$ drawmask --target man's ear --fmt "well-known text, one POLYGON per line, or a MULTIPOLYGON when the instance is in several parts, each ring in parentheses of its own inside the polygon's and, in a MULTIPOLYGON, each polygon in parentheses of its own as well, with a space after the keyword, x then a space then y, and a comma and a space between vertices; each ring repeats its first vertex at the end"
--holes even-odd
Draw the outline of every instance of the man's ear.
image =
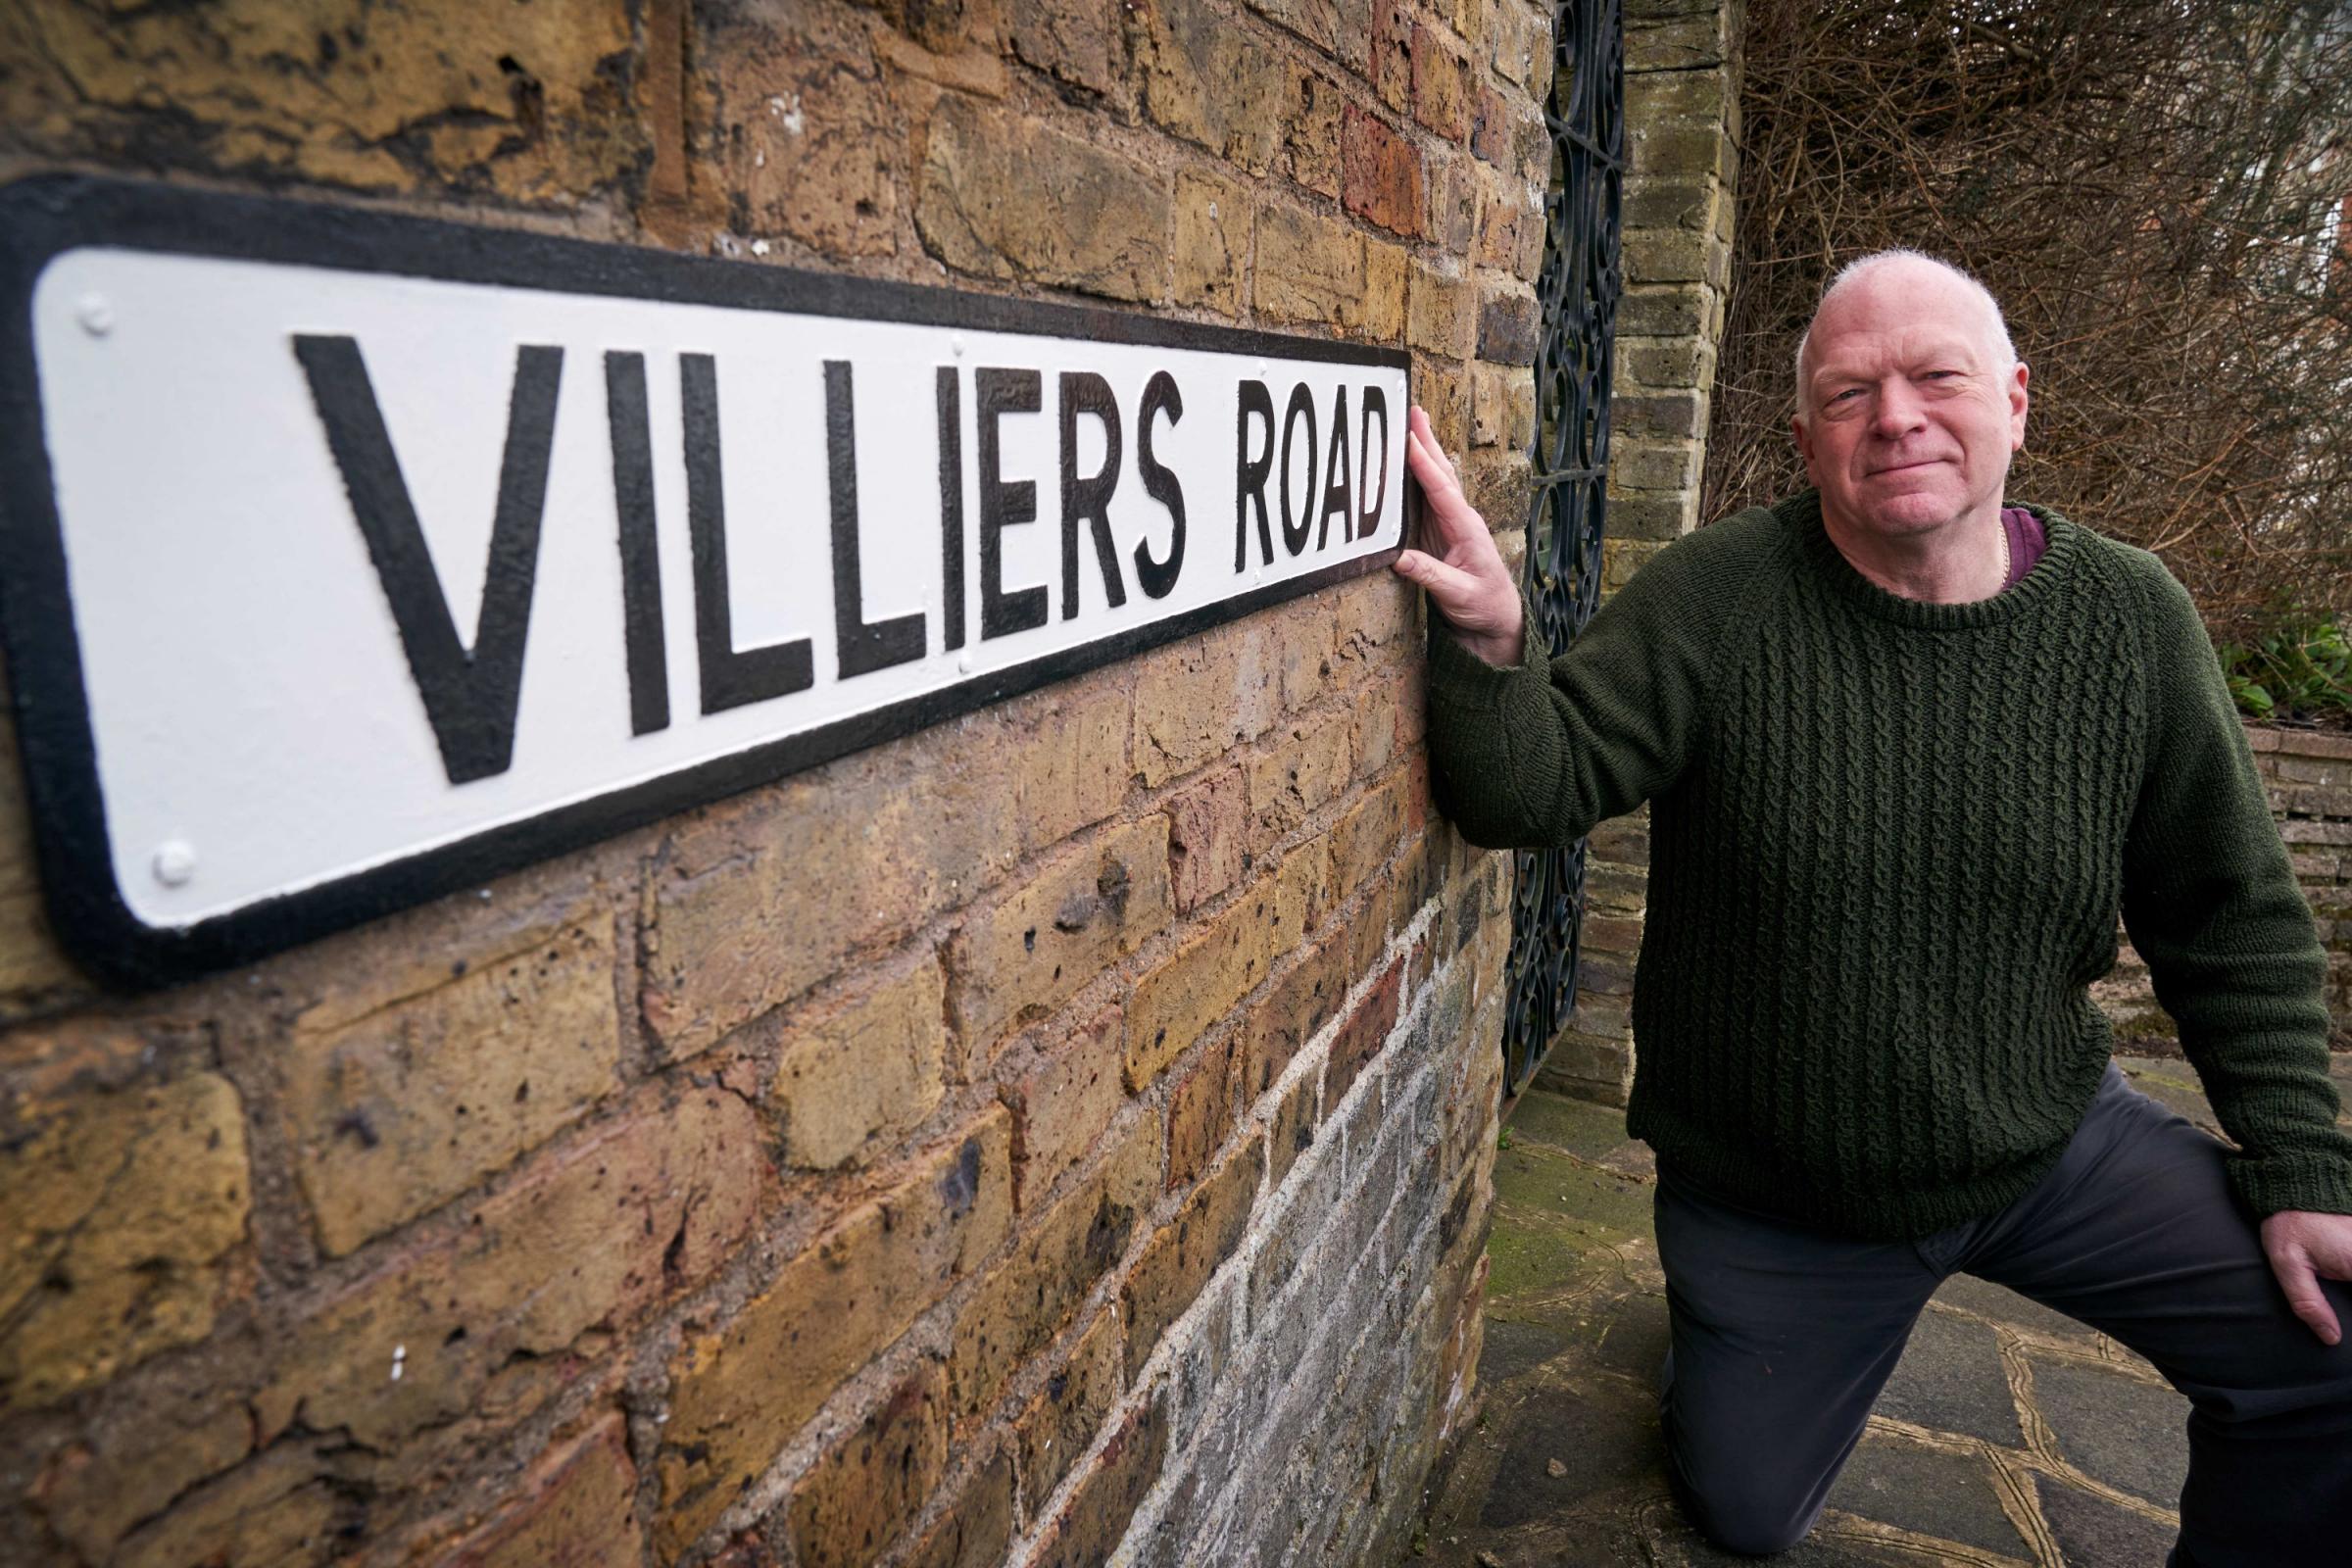
POLYGON ((2022 449, 2025 443, 2025 431, 2030 399, 2028 389, 2031 368, 2021 361, 2015 367, 2006 390, 2010 409, 2010 422, 2013 452, 2022 449))
POLYGON ((1799 414, 1791 416, 1790 424, 1793 440, 1801 460, 1809 464, 1813 456, 1807 423, 1803 416, 1799 414))

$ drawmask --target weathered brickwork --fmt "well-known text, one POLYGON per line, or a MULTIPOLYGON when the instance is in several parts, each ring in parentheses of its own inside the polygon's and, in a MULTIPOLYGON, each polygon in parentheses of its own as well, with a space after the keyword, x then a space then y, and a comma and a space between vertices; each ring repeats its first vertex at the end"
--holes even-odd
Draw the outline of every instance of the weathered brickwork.
MULTIPOLYGON (((1665 544, 1700 526, 1699 490, 1716 361, 1723 330, 1738 163, 1740 0, 1629 0, 1626 9, 1626 147, 1622 255, 1626 287, 1618 308, 1602 592, 1611 593, 1665 544)), ((1539 1074, 1547 1088, 1622 1105, 1632 1083, 1631 983, 1647 901, 1646 808, 1595 832, 1588 859, 1588 908, 1575 1019, 1559 1036, 1539 1074)))
MULTIPOLYGON (((1401 1545, 1431 1455, 1472 1412, 1497 1098, 1508 860, 1469 849, 1429 807, 1417 597, 1382 571, 234 972, 137 1000, 102 994, 47 936, 14 755, 0 759, 0 1560, 13 1564, 837 1564, 909 1568, 1388 1560, 1401 1545)), ((22 5, 0 14, 0 178, 68 168, 418 211, 470 223, 1375 342, 1410 351, 1416 397, 1506 533, 1524 512, 1549 51, 1547 11, 1530 0, 239 0, 217 6, 22 5)))
MULTIPOLYGON (((2352 736, 2248 725, 2256 768, 2266 783, 2274 814, 2328 956, 2326 994, 2335 1050, 2352 1049, 2352 736)), ((2092 993, 2107 1012, 2119 1044, 2140 1050, 2178 1051, 2178 1028, 2156 1001, 2147 970, 2124 935, 2116 969, 2092 993)))

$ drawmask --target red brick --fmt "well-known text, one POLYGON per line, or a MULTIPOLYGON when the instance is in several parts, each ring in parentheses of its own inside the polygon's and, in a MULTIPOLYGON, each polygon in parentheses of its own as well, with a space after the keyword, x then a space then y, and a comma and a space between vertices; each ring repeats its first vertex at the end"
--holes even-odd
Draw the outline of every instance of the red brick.
POLYGON ((1332 1042, 1324 1088, 1326 1115, 1337 1107, 1365 1068, 1382 1049, 1396 1022, 1406 959, 1401 954, 1386 968, 1370 991, 1360 999, 1332 1042))
POLYGON ((1474 155, 1487 163, 1501 165, 1510 158, 1512 124, 1505 102, 1499 93, 1491 86, 1480 86, 1474 95, 1468 142, 1474 155))
POLYGON ((1372 114, 1350 104, 1347 109, 1341 138, 1343 154, 1343 201, 1348 210, 1382 227, 1407 237, 1418 237, 1425 228, 1427 200, 1421 157, 1416 147, 1372 114))

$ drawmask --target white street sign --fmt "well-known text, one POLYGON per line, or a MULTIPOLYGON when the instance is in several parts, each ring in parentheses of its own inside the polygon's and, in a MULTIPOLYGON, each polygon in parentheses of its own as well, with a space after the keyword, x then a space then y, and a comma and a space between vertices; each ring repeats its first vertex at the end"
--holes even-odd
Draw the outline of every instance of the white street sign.
POLYGON ((53 910, 85 963, 134 985, 244 959, 1219 622, 1390 560, 1403 535, 1406 360, 1397 352, 233 197, 87 181, 41 180, 0 191, 11 315, 0 367, 7 447, 0 482, 0 609, 53 910))

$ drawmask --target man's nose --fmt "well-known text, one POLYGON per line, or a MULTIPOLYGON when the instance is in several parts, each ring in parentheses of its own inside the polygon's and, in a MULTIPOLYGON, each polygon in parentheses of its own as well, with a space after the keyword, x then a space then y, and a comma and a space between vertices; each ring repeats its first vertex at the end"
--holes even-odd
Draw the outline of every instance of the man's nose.
POLYGON ((1895 440, 1924 426, 1924 403, 1905 378, 1893 377, 1882 384, 1874 401, 1873 433, 1885 439, 1895 440))

